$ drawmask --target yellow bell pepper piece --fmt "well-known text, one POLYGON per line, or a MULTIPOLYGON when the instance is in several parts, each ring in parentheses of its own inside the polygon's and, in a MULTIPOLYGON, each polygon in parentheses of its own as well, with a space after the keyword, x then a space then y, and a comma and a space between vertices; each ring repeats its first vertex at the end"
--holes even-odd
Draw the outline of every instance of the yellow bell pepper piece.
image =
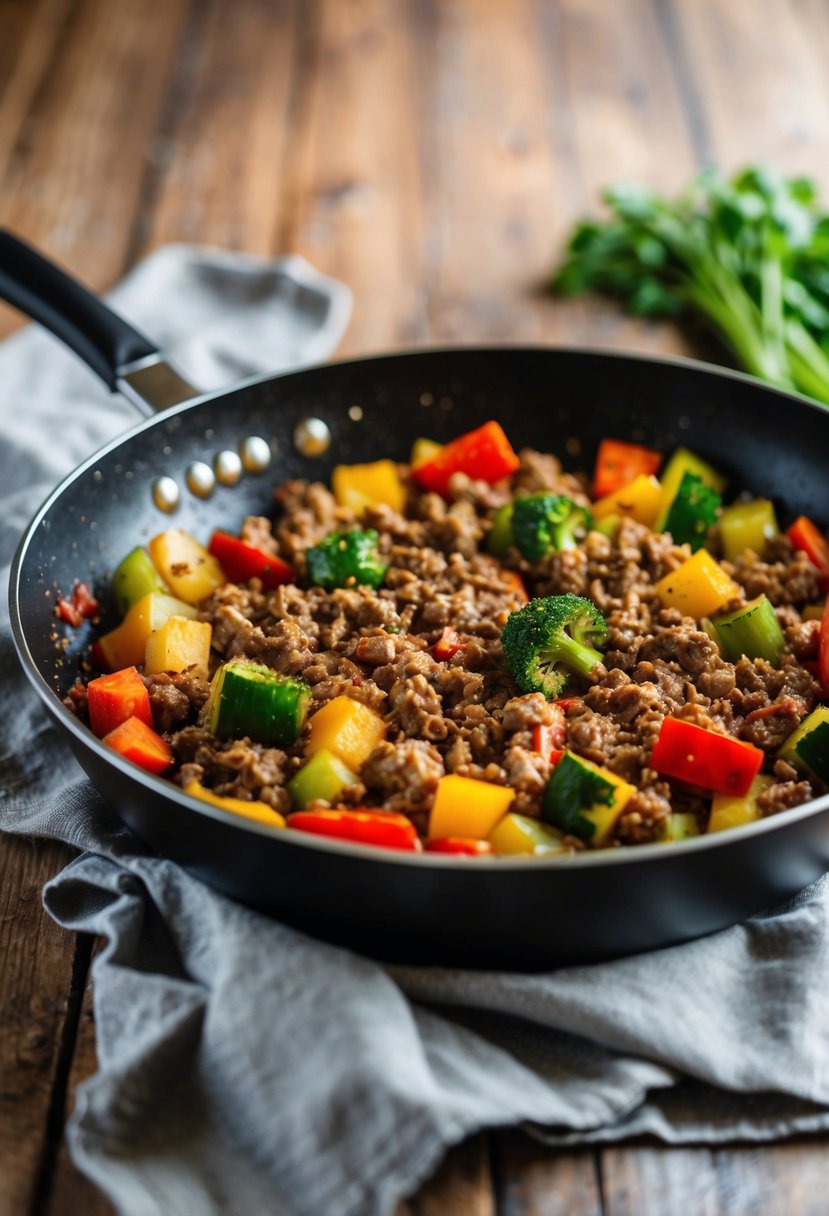
POLYGON ((193 536, 181 529, 168 529, 151 539, 147 545, 154 565, 175 596, 189 604, 197 604, 227 581, 219 562, 193 536))
POLYGON ((747 794, 742 797, 717 793, 713 797, 707 830, 708 834, 747 824, 763 818, 757 803, 758 798, 775 782, 773 778, 764 774, 758 774, 752 782, 747 794))
POLYGON ((727 479, 709 464, 688 449, 680 447, 674 452, 662 473, 661 482, 661 501, 658 515, 654 525, 654 531, 663 531, 669 512, 685 473, 691 472, 701 479, 704 484, 714 489, 718 494, 722 494, 727 484, 727 479))
POLYGON ((717 612, 722 609, 732 600, 742 595, 740 589, 705 548, 701 548, 689 559, 674 571, 656 583, 655 590, 665 607, 676 607, 684 614, 699 619, 717 612))
POLYGON ((803 609, 801 614, 804 621, 809 620, 822 620, 826 609, 826 600, 806 605, 803 609))
POLYGON ((150 634, 145 647, 144 673, 148 675, 164 672, 182 672, 189 670, 193 674, 206 680, 208 675, 212 630, 211 624, 173 614, 157 631, 150 634))
POLYGON ((498 823, 489 838, 496 855, 517 855, 524 854, 539 855, 570 854, 574 850, 564 844, 561 833, 533 818, 514 813, 507 813, 498 823))
POLYGON ((443 445, 427 438, 419 438, 414 441, 411 452, 410 459, 410 466, 413 467, 430 459, 441 449, 443 445))
POLYGON ((403 509, 405 500, 405 490, 395 463, 388 458, 370 463, 355 465, 338 465, 332 473, 332 490, 338 504, 349 508, 359 515, 369 506, 385 504, 400 513, 403 509))
POLYGON ((386 726, 382 719, 368 707, 346 695, 342 695, 332 699, 311 717, 309 733, 305 751, 308 758, 323 749, 330 751, 346 764, 348 768, 356 772, 372 750, 386 737, 386 726))
POLYGON ((220 796, 207 789, 198 780, 192 780, 183 787, 185 793, 209 804, 273 827, 285 828, 286 824, 284 817, 263 801, 250 801, 228 796, 220 796))
POLYGON ((656 477, 643 474, 637 477, 631 482, 594 503, 592 509, 594 518, 598 520, 611 516, 628 516, 648 527, 652 527, 659 512, 662 496, 662 489, 656 477))
POLYGON ((451 774, 440 779, 429 822, 429 838, 434 839, 455 836, 487 840, 515 797, 512 789, 476 779, 451 774))
POLYGON ((190 618, 196 617, 196 610, 188 604, 172 596, 156 593, 148 593, 135 603, 128 612, 121 624, 98 640, 98 645, 110 669, 116 671, 129 666, 144 664, 147 642, 152 633, 161 628, 172 615, 190 618))
POLYGON ((762 556, 767 541, 778 535, 780 530, 777 522, 773 502, 765 499, 756 499, 749 502, 736 503, 722 510, 719 521, 719 528, 724 557, 730 561, 736 560, 745 549, 750 549, 762 556))

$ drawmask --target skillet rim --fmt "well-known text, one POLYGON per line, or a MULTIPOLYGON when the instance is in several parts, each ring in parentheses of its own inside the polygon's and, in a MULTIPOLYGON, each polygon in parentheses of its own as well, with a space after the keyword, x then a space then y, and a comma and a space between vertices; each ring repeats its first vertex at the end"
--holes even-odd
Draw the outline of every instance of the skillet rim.
POLYGON ((631 847, 580 852, 563 858, 538 856, 492 857, 470 859, 458 856, 383 849, 260 824, 187 796, 179 787, 132 764, 107 747, 62 702, 42 676, 30 651, 20 612, 19 590, 27 551, 41 520, 71 485, 82 478, 97 462, 162 421, 242 390, 322 371, 401 359, 418 359, 435 355, 511 353, 588 356, 642 364, 655 364, 738 381, 757 391, 770 393, 827 418, 827 407, 802 394, 777 387, 744 372, 681 355, 656 355, 590 346, 512 343, 420 347, 345 358, 274 373, 261 373, 228 386, 200 394, 142 419, 103 445, 66 475, 44 500, 24 530, 11 563, 8 590, 9 617, 13 641, 24 673, 48 712, 83 747, 152 794, 172 800, 182 808, 237 829, 295 846, 380 864, 399 864, 485 875, 525 870, 554 872, 562 868, 590 871, 608 866, 654 863, 723 848, 774 832, 829 810, 829 794, 747 825, 682 841, 642 844, 631 847))

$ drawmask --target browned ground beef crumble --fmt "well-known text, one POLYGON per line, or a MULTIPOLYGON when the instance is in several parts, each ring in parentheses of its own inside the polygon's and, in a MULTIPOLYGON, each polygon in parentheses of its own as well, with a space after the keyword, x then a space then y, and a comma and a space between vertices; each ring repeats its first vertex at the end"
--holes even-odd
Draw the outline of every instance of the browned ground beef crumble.
MULTIPOLYGON (((449 503, 410 484, 404 515, 378 505, 358 521, 322 484, 294 480, 278 488, 276 522, 260 517, 246 519, 241 539, 293 564, 299 581, 265 593, 258 581, 221 587, 201 605, 200 618, 213 625, 214 664, 243 655, 311 685, 312 711, 342 693, 363 702, 384 717, 388 736, 361 765, 360 784, 347 789, 345 803, 405 811, 423 833, 439 778, 450 772, 512 787, 517 794, 511 810, 537 817, 551 764, 532 749, 532 728, 551 722, 555 711, 539 692, 520 696, 502 661, 500 634, 508 615, 525 601, 510 572, 518 571, 530 597, 572 593, 592 599, 610 626, 603 659, 589 681, 575 677, 568 684, 567 747, 638 786, 615 827, 611 845, 628 845, 659 839, 664 818, 672 809, 693 812, 705 830, 711 794, 663 778, 648 766, 652 748, 667 714, 751 743, 767 752, 765 769, 776 781, 759 800, 766 816, 824 792, 775 756, 779 745, 820 700, 821 688, 802 662, 816 655, 818 622, 802 620, 798 608, 820 597, 816 568, 782 536, 770 544, 764 560, 749 552, 724 567, 744 591, 741 603, 764 592, 777 609, 787 641, 779 670, 760 659, 728 663, 695 620, 660 605, 655 583, 686 560, 691 550, 630 520, 622 521, 613 540, 594 530, 580 547, 528 564, 514 550, 505 565, 481 549, 495 509, 515 493, 547 490, 589 503, 582 480, 563 472, 556 457, 525 450, 514 478, 495 487, 455 475, 449 503), (388 572, 379 592, 363 587, 330 591, 306 585, 305 552, 333 529, 375 527, 388 572), (447 625, 459 633, 465 646, 445 662, 434 659, 431 649, 447 625)), ((292 809, 284 785, 303 763, 303 739, 285 751, 243 740, 218 741, 200 720, 209 685, 186 674, 146 676, 156 726, 171 743, 177 762, 174 779, 182 785, 194 777, 218 794, 262 800, 283 813, 292 809)))

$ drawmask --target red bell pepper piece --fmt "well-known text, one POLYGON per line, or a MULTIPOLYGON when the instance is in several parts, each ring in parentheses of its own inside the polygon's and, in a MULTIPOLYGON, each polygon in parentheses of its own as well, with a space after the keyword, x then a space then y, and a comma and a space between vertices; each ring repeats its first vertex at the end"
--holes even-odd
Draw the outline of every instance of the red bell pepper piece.
POLYGON ((88 585, 84 582, 75 579, 72 593, 69 599, 62 597, 57 601, 56 610, 57 615, 71 626, 77 628, 84 620, 97 616, 100 611, 99 601, 93 596, 88 585))
POLYGON ((149 727, 154 726, 149 694, 135 666, 93 679, 87 687, 88 709, 91 729, 101 739, 132 716, 137 717, 149 727))
POLYGON ((257 549, 226 532, 218 530, 213 533, 208 547, 210 554, 216 558, 230 582, 245 582, 254 577, 259 578, 266 590, 274 590, 277 586, 295 581, 295 574, 291 566, 279 558, 257 549))
POLYGON ((559 698, 553 703, 562 710, 565 716, 573 706, 581 702, 582 698, 574 696, 572 697, 559 698))
POLYGON ((559 705, 552 703, 549 708, 553 716, 552 722, 542 725, 536 725, 533 731, 533 751, 549 759, 553 752, 564 748, 566 741, 566 724, 565 713, 559 705))
POLYGON ((763 763, 764 752, 758 747, 669 716, 664 719, 652 755, 651 764, 658 772, 713 791, 740 797, 745 795, 763 763))
POLYGON ((821 590, 829 590, 829 545, 823 535, 813 522, 801 514, 785 532, 792 542, 796 549, 803 550, 819 572, 821 590))
POLYGON ((515 472, 519 467, 520 462, 499 423, 491 421, 478 428, 459 437, 445 445, 429 459, 418 464, 411 469, 411 478, 424 489, 438 493, 446 499, 449 495, 449 483, 453 474, 461 472, 476 480, 482 480, 491 484, 515 472))
POLYGON ((445 661, 451 658, 467 645, 455 630, 450 627, 445 627, 442 632, 441 636, 432 648, 433 657, 439 661, 445 661))
POLYGON ((820 625, 817 665, 817 675, 825 695, 829 697, 829 601, 828 599, 820 625))
POLYGON ((420 851, 421 845, 414 824, 404 815, 398 812, 363 809, 348 810, 334 809, 322 809, 296 812, 288 816, 287 823, 289 827, 311 833, 359 843, 406 851, 420 851))
POLYGON ((642 446, 611 439, 603 439, 599 445, 594 473, 593 494, 595 499, 602 498, 629 484, 641 475, 652 476, 656 474, 662 462, 662 454, 642 446))
POLYGON ((489 841, 463 837, 445 837, 428 842, 425 851, 443 854, 476 856, 491 855, 493 851, 489 841))
POLYGON ((138 717, 132 716, 104 737, 103 742, 128 760, 153 773, 160 774, 172 764, 174 758, 172 750, 164 739, 138 717))

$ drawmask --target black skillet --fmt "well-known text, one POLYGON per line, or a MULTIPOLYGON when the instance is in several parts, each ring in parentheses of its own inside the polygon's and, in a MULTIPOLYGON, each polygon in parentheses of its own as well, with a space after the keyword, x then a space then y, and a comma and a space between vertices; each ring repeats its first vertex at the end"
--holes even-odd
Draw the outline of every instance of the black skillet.
POLYGON ((109 384, 156 414, 92 457, 64 481, 43 505, 20 543, 11 574, 10 605, 13 634, 27 676, 88 775, 133 830, 156 850, 236 899, 327 938, 391 960, 527 970, 619 956, 691 939, 728 926, 794 893, 829 868, 829 796, 751 826, 708 838, 585 854, 566 861, 535 859, 466 859, 396 854, 260 827, 187 798, 173 785, 131 766, 102 745, 60 702, 78 673, 90 633, 56 623, 54 602, 79 576, 101 589, 122 554, 172 522, 154 503, 152 486, 165 475, 181 489, 174 523, 205 539, 216 525, 233 531, 247 513, 268 513, 275 484, 294 476, 326 479, 335 463, 406 457, 416 436, 446 440, 491 418, 500 419, 514 444, 557 452, 572 468, 590 468, 601 436, 628 437, 667 452, 685 443, 728 473, 732 486, 775 499, 782 520, 802 512, 829 521, 829 412, 746 377, 695 363, 574 350, 523 348, 437 350, 343 362, 248 382, 221 393, 198 397, 149 341, 9 234, 0 233, 0 296, 46 324, 109 384), (212 465, 220 452, 235 452, 250 435, 266 439, 274 454, 269 468, 201 498, 187 490, 186 472, 195 460, 212 465), (311 417, 326 422, 333 438, 327 453, 314 458, 300 454, 292 441, 296 426, 311 417))

